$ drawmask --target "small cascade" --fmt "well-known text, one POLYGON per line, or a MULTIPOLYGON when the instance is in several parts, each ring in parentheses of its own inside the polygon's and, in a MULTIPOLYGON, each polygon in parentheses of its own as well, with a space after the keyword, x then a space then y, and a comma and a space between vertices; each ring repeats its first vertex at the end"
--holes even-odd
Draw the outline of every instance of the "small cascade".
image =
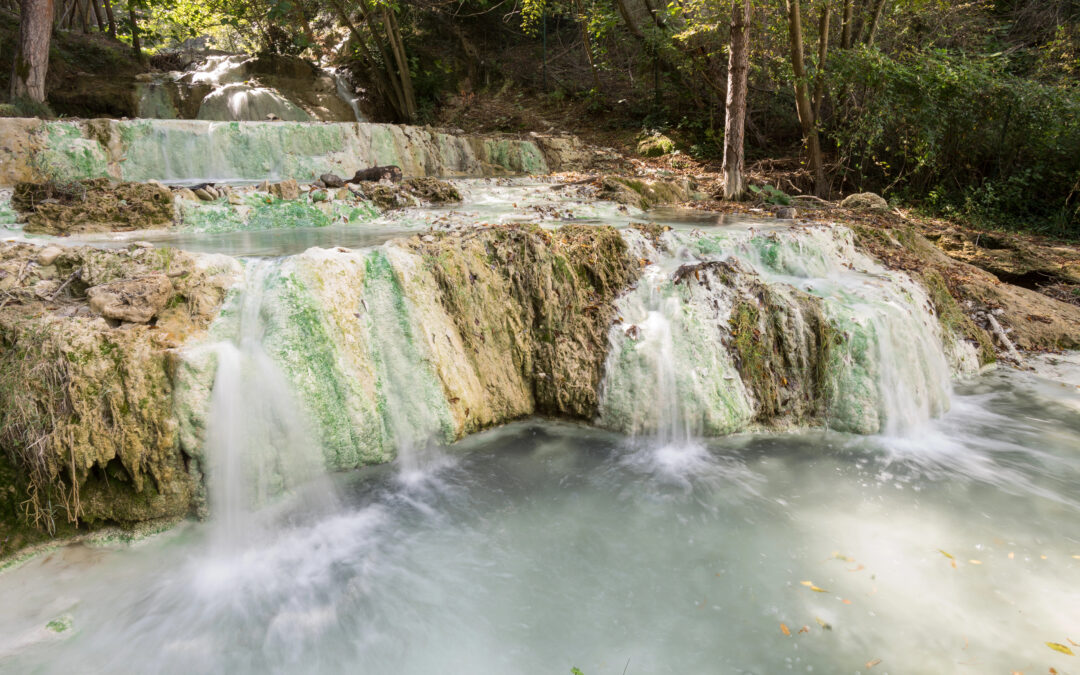
POLYGON ((366 117, 361 111, 359 105, 359 96, 355 93, 354 88, 346 72, 341 69, 333 68, 328 68, 327 71, 334 79, 337 95, 349 105, 355 116, 357 122, 364 122, 368 121, 366 117))
POLYGON ((176 119, 178 115, 169 90, 169 85, 159 80, 148 82, 141 82, 136 85, 137 113, 140 118, 171 119, 176 119))
POLYGON ((428 368, 418 345, 416 331, 409 307, 393 268, 383 252, 374 250, 367 258, 362 304, 371 342, 368 348, 378 384, 378 405, 386 435, 396 450, 397 460, 403 480, 411 482, 422 477, 426 470, 439 465, 444 459, 438 449, 439 443, 453 437, 441 385, 428 368))
POLYGON ((240 306, 237 334, 234 339, 213 345, 217 365, 207 422, 206 452, 209 462, 209 496, 219 544, 227 548, 243 540, 251 527, 251 511, 323 474, 322 450, 310 433, 293 396, 290 384, 262 346, 264 326, 262 318, 263 294, 273 262, 262 261, 249 264, 240 306))
POLYGON ((255 86, 240 82, 224 84, 206 96, 199 109, 197 119, 224 121, 262 120, 271 119, 306 122, 311 120, 311 116, 272 88, 255 86))

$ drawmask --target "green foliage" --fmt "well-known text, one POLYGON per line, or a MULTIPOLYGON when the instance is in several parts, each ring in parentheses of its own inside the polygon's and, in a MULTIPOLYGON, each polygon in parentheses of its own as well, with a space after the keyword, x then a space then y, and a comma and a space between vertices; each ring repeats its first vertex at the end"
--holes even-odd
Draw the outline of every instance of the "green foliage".
POLYGON ((835 87, 851 92, 860 103, 840 111, 833 132, 838 144, 844 182, 859 189, 894 190, 902 197, 939 213, 963 215, 978 221, 1040 231, 1061 236, 1080 237, 1080 102, 1080 89, 1046 84, 1009 74, 1003 59, 963 56, 936 50, 893 59, 875 50, 854 50, 837 55, 833 65, 835 87))
POLYGON ((39 103, 24 97, 18 97, 13 99, 9 102, 0 104, 0 118, 5 117, 37 117, 45 119, 54 119, 55 115, 47 103, 39 103))
POLYGON ((791 199, 786 193, 773 186, 767 184, 762 186, 749 185, 748 188, 750 192, 761 199, 768 204, 786 206, 791 204, 791 199))

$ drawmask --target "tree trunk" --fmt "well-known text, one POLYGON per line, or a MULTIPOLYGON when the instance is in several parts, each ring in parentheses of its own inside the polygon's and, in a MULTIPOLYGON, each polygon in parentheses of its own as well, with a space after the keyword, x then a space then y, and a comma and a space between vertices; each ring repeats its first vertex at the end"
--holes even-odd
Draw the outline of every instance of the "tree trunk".
POLYGON ((616 0, 617 7, 627 29, 637 40, 644 40, 644 35, 634 21, 629 9, 626 4, 626 0, 616 0))
POLYGON ((95 21, 98 27, 99 32, 104 32, 106 28, 106 24, 103 11, 100 5, 100 0, 89 0, 93 9, 95 21))
POLYGON ((829 39, 830 15, 828 4, 822 6, 819 27, 819 46, 817 70, 815 76, 815 87, 812 104, 815 123, 819 122, 821 118, 821 108, 825 92, 825 67, 828 55, 829 39))
POLYGON ((104 6, 108 22, 108 31, 111 38, 115 39, 117 35, 117 31, 115 18, 111 4, 111 0, 104 0, 104 6))
POLYGON ((411 74, 399 28, 393 10, 383 6, 383 23, 397 67, 398 74, 407 109, 407 123, 415 120, 418 111, 411 79, 411 74))
POLYGON ((873 45, 875 37, 886 2, 886 0, 876 0, 872 17, 865 40, 865 44, 869 47, 873 45))
POLYGON ((842 19, 841 44, 841 49, 850 49, 852 46, 852 28, 854 4, 854 0, 844 0, 842 19))
POLYGON ((399 82, 395 79, 389 78, 384 68, 379 68, 377 64, 379 60, 366 39, 348 15, 340 0, 330 0, 342 22, 349 30, 357 44, 358 48, 362 49, 367 63, 369 72, 375 81, 378 92, 389 102, 399 119, 403 119, 405 115, 405 108, 399 82))
POLYGON ((574 0, 579 14, 577 18, 579 24, 585 50, 591 72, 595 90, 599 93, 601 90, 601 85, 593 54, 591 42, 588 32, 588 28, 586 18, 580 0, 574 0))
POLYGON ((747 81, 749 64, 748 55, 750 15, 750 0, 734 0, 730 33, 730 45, 723 164, 722 172, 724 198, 730 200, 739 199, 745 191, 744 162, 744 140, 747 94, 747 81))
POLYGON ((11 98, 24 97, 39 103, 45 103, 45 80, 47 71, 53 15, 53 0, 22 0, 18 42, 11 81, 11 98))
POLYGON ((131 24, 132 44, 133 50, 135 57, 140 63, 143 62, 143 55, 142 53, 136 12, 133 1, 129 0, 129 19, 131 24))
POLYGON ((824 170, 815 116, 810 98, 804 61, 800 5, 798 0, 786 0, 792 65, 795 78, 795 90, 797 110, 805 141, 808 162, 814 179, 815 194, 820 197, 824 196, 825 188, 824 170))
POLYGON ((90 12, 89 7, 89 0, 78 0, 78 9, 82 33, 89 33, 90 29, 89 16, 90 12))

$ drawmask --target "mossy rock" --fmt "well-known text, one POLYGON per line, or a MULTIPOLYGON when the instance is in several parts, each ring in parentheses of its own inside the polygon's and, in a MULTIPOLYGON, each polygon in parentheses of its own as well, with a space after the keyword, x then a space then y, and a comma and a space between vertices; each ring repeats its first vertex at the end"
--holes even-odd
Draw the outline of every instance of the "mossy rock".
POLYGON ((89 232, 123 231, 167 228, 174 222, 173 194, 169 189, 158 183, 114 183, 104 177, 65 183, 56 182, 34 183, 25 182, 17 184, 11 201, 13 207, 26 215, 26 232, 59 235, 89 232))
POLYGON ((671 139, 664 135, 660 134, 655 134, 642 139, 637 146, 637 153, 642 156, 647 157, 657 157, 666 155, 672 153, 675 149, 675 144, 671 139))

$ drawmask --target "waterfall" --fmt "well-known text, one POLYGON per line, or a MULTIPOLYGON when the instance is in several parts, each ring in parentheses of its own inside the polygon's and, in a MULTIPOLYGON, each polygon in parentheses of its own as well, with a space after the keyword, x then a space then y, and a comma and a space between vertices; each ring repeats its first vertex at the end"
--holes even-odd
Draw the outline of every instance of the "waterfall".
POLYGON ((293 395, 290 383, 262 347, 264 324, 262 316, 264 290, 274 262, 261 261, 248 263, 244 291, 240 298, 238 329, 234 338, 212 345, 217 364, 207 423, 206 454, 209 464, 209 495, 219 544, 227 549, 248 538, 253 510, 324 473, 321 448, 310 432, 293 395))

